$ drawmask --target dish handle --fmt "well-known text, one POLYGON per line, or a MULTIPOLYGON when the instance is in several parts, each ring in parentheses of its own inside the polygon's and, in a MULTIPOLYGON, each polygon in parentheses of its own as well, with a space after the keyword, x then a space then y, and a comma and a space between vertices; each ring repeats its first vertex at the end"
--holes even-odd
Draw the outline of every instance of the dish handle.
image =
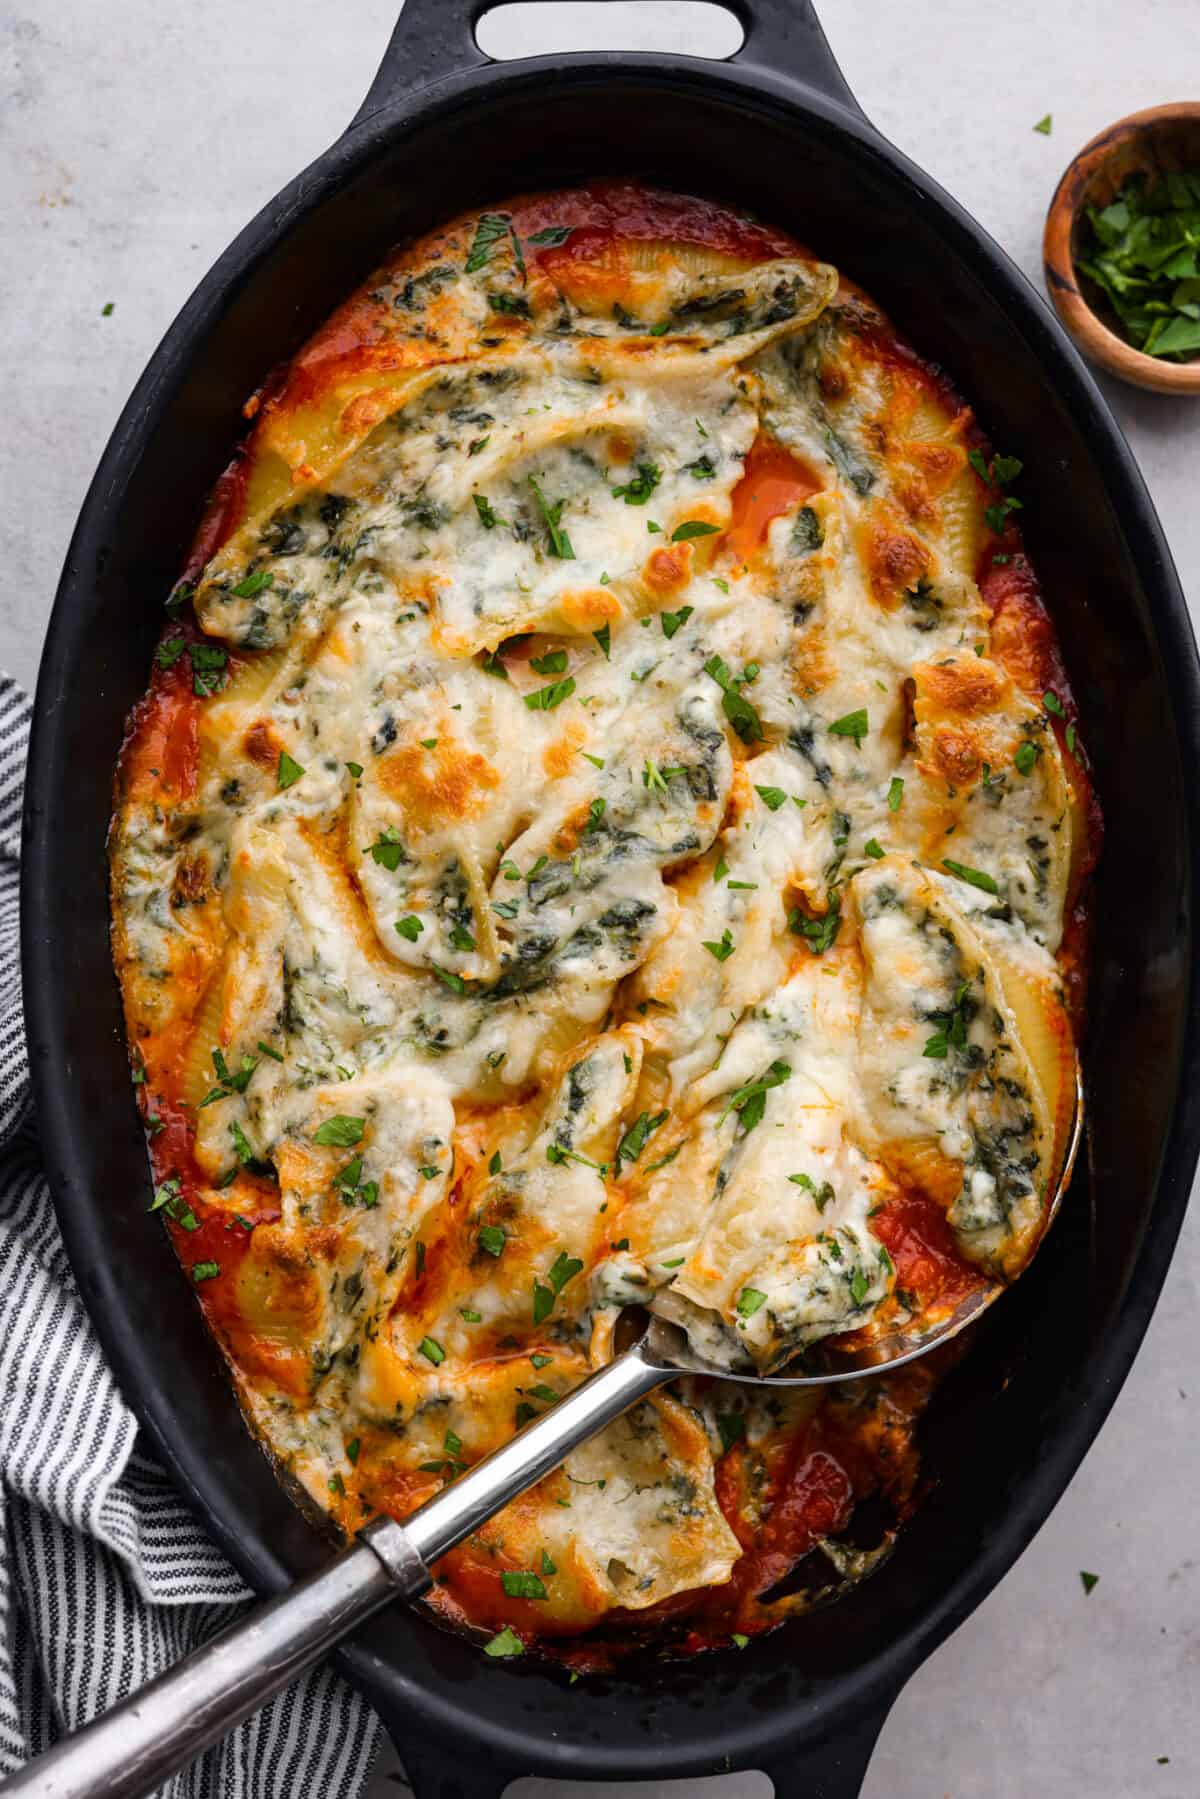
MULTIPOLYGON (((369 91, 350 125, 352 130, 411 94, 445 78, 494 64, 478 44, 475 31, 481 19, 504 0, 406 0, 369 91)), ((863 115, 831 51, 811 0, 714 0, 739 21, 745 38, 727 62, 789 77, 863 119, 863 115)))
MULTIPOLYGON (((857 1799, 880 1732, 894 1699, 894 1694, 875 1706, 847 1730, 812 1746, 802 1746, 769 1759, 756 1758, 749 1764, 767 1774, 774 1787, 774 1799, 857 1799)), ((439 1746, 414 1743, 407 1747, 411 1726, 399 1728, 396 1738, 414 1799, 501 1799, 507 1787, 522 1771, 472 1759, 455 1750, 452 1756, 439 1746)), ((668 1765, 663 1767, 663 1781, 675 1782, 668 1765)))
POLYGON ((894 1692, 844 1730, 812 1745, 799 1746, 792 1752, 779 1753, 758 1763, 773 1783, 774 1799, 858 1799, 879 1736, 895 1698, 894 1692))

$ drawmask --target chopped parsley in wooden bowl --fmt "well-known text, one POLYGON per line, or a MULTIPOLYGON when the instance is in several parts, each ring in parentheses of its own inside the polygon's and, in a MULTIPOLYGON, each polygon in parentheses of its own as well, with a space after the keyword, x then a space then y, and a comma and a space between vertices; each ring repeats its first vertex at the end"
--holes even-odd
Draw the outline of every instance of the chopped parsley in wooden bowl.
POLYGON ((1085 354, 1114 374, 1137 385, 1165 392, 1200 394, 1200 101, 1157 107, 1122 120, 1092 140, 1067 167, 1047 215, 1044 245, 1045 276, 1049 294, 1062 320, 1085 354))

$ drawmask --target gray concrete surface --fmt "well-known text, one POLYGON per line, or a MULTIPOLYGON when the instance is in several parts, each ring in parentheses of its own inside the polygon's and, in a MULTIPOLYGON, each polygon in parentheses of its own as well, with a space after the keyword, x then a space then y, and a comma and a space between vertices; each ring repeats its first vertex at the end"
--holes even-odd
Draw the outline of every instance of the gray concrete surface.
MULTIPOLYGON (((67 538, 92 469, 127 392, 175 311, 237 228, 340 130, 360 99, 393 22, 396 0, 211 0, 190 8, 143 0, 0 0, 0 337, 9 370, 0 455, 6 550, 0 593, 0 664, 30 683, 67 538)), ((1191 1220, 1143 1351, 1100 1439, 1053 1518, 998 1590, 912 1680, 886 1725, 863 1791, 868 1799, 1190 1799, 1200 1793, 1200 1564, 1195 1540, 1200 1490, 1200 1382, 1191 1366, 1200 1293, 1200 1221, 1191 1220), (1078 1570, 1098 1571, 1101 1583, 1085 1597, 1078 1570)), ((836 54, 867 113, 978 216, 1035 279, 1043 214, 1062 164, 1094 131, 1134 108, 1200 94, 1200 19, 1195 0, 1144 0, 1136 10, 1114 0, 1009 0, 1001 7, 970 0, 825 0, 820 9, 836 54), (1049 110, 1055 123, 1048 138, 1030 129, 1049 110)), ((1200 403, 1109 390, 1153 491, 1186 583, 1200 596, 1200 403)), ((653 37, 640 7, 635 38, 626 7, 605 9, 606 41, 724 47, 692 25, 687 5, 660 5, 653 37)), ((522 1782, 520 1799, 558 1799, 570 1792, 687 1793, 690 1799, 762 1799, 767 1782, 754 1776, 666 1787, 584 1788, 522 1782)), ((512 50, 585 42, 575 7, 525 7, 509 38, 512 50)), ((404 1792, 385 1757, 372 1799, 404 1792)))

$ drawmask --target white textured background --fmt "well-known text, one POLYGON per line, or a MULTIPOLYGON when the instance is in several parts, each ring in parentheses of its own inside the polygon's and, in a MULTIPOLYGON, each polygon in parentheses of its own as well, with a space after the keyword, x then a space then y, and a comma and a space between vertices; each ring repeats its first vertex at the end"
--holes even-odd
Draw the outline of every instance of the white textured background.
MULTIPOLYGON (((153 0, 0 0, 0 336, 9 372, 0 447, 5 552, 0 579, 0 665, 32 683, 58 570, 91 472, 128 391, 175 312, 238 227, 342 129, 361 99, 395 18, 395 0, 208 0, 187 8, 153 0)), ((1193 1371, 1200 1279, 1200 1227, 1192 1220, 1137 1365, 1101 1437, 1051 1521, 994 1594, 912 1680, 887 1722, 863 1791, 867 1799, 1194 1799, 1200 1792, 1200 1376, 1193 1371), (1078 1580, 1084 1567, 1102 1576, 1090 1598, 1078 1580)), ((1200 0, 1008 0, 1001 6, 978 0, 818 0, 830 41, 863 108, 887 135, 942 181, 1037 280, 1042 217, 1063 164, 1089 136, 1127 111, 1200 94, 1200 0), (1048 139, 1030 128, 1048 110, 1055 122, 1048 139)), ((1200 600, 1200 403, 1108 389, 1150 483, 1185 583, 1200 600)), ((528 7, 509 31, 512 51, 614 42, 647 47, 727 48, 701 35, 684 4, 648 7, 611 7, 584 32, 574 7, 528 7)), ((693 1799, 760 1799, 768 1783, 754 1777, 620 1789, 619 1799, 683 1792, 693 1799)), ((521 1799, 616 1790, 521 1782, 521 1799)), ((403 1791, 383 1766, 375 1790, 380 1799, 403 1791)))

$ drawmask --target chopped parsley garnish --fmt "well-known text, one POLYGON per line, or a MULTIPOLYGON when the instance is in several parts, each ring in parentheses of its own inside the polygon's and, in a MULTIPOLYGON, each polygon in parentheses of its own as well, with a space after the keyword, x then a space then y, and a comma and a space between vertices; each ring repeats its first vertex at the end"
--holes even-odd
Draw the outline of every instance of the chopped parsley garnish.
POLYGON ((405 850, 399 831, 393 826, 383 826, 375 843, 364 849, 364 854, 370 854, 376 863, 391 872, 395 872, 405 858, 405 850))
POLYGON ((178 661, 186 646, 186 639, 180 635, 164 640, 157 648, 155 660, 160 668, 169 669, 178 661))
POLYGON ((894 775, 890 781, 887 798, 888 810, 894 814, 899 811, 903 798, 905 784, 903 778, 894 775))
POLYGON ((257 571, 246 574, 232 589, 232 595, 239 598, 250 598, 273 586, 274 576, 270 571, 257 571))
POLYGON ((750 1637, 744 1633, 734 1632, 731 1636, 731 1640, 734 1646, 740 1650, 744 1650, 748 1645, 750 1641, 750 1637))
POLYGON ((999 888, 994 878, 989 874, 944 857, 941 865, 954 876, 982 890, 995 895, 999 895, 999 888))
POLYGON ((479 493, 473 493, 472 498, 479 520, 484 529, 491 530, 506 523, 494 510, 487 498, 479 493))
POLYGON ((824 914, 813 917, 806 915, 799 906, 792 908, 788 921, 790 930, 795 934, 803 937, 814 955, 823 954, 832 947, 838 937, 841 921, 840 897, 835 889, 830 889, 827 895, 827 909, 824 914))
POLYGON ((418 1352, 434 1365, 440 1365, 446 1358, 446 1352, 436 1340, 427 1335, 422 1340, 418 1346, 418 1352))
MULTIPOLYGON (((617 1147, 616 1160, 618 1168, 623 1161, 633 1163, 638 1160, 650 1136, 664 1124, 669 1116, 668 1109, 653 1115, 644 1110, 621 1138, 617 1147)), ((624 1246, 628 1248, 628 1239, 624 1246)))
POLYGON ((741 677, 734 677, 721 657, 714 654, 704 665, 704 671, 722 688, 724 713, 738 736, 745 743, 765 740, 765 733, 757 711, 741 690, 753 677, 750 672, 751 664, 741 677))
POLYGON ((478 1232, 477 1241, 481 1250, 497 1259, 501 1256, 507 1243, 507 1234, 501 1226, 485 1225, 478 1232))
POLYGON ((238 1161, 243 1167, 253 1163, 256 1159, 254 1150, 240 1124, 235 1120, 230 1123, 229 1129, 238 1161))
POLYGON ((524 1652, 524 1646, 520 1638, 511 1627, 506 1626, 484 1646, 484 1653, 490 1657, 502 1659, 521 1656, 524 1652))
POLYGON ((465 1322, 476 1323, 482 1321, 482 1314, 475 1310, 470 1308, 459 1308, 459 1314, 465 1322))
POLYGON ((756 786, 755 791, 770 811, 775 812, 783 806, 787 798, 786 792, 780 788, 771 786, 756 786))
POLYGON ((1001 535, 1007 527, 1007 520, 1010 512, 1021 509, 1022 502, 1012 495, 1005 495, 998 501, 984 508, 984 518, 990 529, 997 535, 1001 535))
POLYGON ((671 536, 671 542, 681 542, 718 533, 722 527, 704 520, 686 520, 676 527, 671 536))
POLYGON ((552 505, 547 500, 536 478, 531 475, 529 481, 547 528, 550 552, 554 557, 564 560, 574 559, 574 552, 568 534, 559 526, 565 502, 562 497, 552 505))
POLYGON ((767 1295, 760 1290, 747 1286, 741 1292, 736 1303, 736 1310, 742 1318, 749 1318, 756 1314, 766 1303, 767 1295))
POLYGON ((545 1600, 549 1597, 546 1588, 540 1576, 535 1573, 522 1571, 502 1570, 501 1575, 502 1588, 506 1596, 537 1600, 545 1600))
POLYGON ((193 691, 197 697, 210 697, 223 685, 228 662, 228 653, 222 646, 204 643, 196 643, 191 646, 189 653, 193 676, 193 691))
POLYGON ((828 727, 830 734, 849 737, 855 741, 856 746, 860 747, 869 730, 868 712, 866 708, 859 708, 832 722, 828 727))
POLYGON ((947 1058, 950 1048, 963 1049, 967 1046, 967 1031, 970 1015, 974 1009, 969 1003, 970 981, 965 981, 960 984, 955 993, 951 1010, 932 1013, 932 1019, 940 1027, 926 1042, 922 1053, 925 1058, 941 1060, 947 1058))
POLYGON ((415 915, 409 914, 395 921, 395 930, 405 939, 410 942, 415 942, 423 931, 424 927, 422 920, 415 915))
POLYGON ((490 440, 490 433, 484 436, 470 441, 468 445, 468 456, 473 457, 482 452, 490 440))
POLYGON ((435 963, 430 963, 432 970, 449 989, 457 994, 464 994, 466 990, 466 983, 463 977, 435 963))
POLYGON ((719 962, 725 962, 735 951, 735 946, 730 929, 726 927, 719 942, 706 940, 702 940, 702 946, 719 962))
POLYGON ((869 838, 864 845, 864 853, 872 859, 882 859, 886 853, 882 847, 875 838, 869 838))
POLYGON ((286 790, 296 783, 304 774, 304 768, 295 761, 287 752, 283 751, 280 755, 277 767, 277 785, 280 790, 286 790))
POLYGON ((690 606, 684 606, 676 612, 664 611, 659 615, 662 632, 666 638, 671 639, 693 614, 694 608, 690 606))
POLYGON ((709 455, 703 454, 692 462, 684 465, 683 472, 688 473, 698 480, 705 480, 712 479, 715 475, 716 471, 714 463, 709 455))
POLYGON ((788 1180, 811 1194, 818 1212, 823 1214, 827 1206, 836 1198, 834 1187, 828 1180, 817 1183, 806 1173, 796 1173, 788 1176, 788 1180))
POLYGON ((583 834, 590 834, 600 829, 603 821, 606 809, 606 803, 605 799, 598 797, 590 802, 588 819, 583 828, 583 834))
POLYGON ((1036 765, 1040 752, 1040 745, 1030 740, 1025 740, 1018 747, 1014 755, 1014 765, 1023 776, 1029 776, 1036 765))
POLYGON ((1032 129, 1036 132, 1048 136, 1052 133, 1052 114, 1048 113, 1036 123, 1032 129))
POLYGON ((1065 710, 1060 699, 1053 690, 1047 690, 1043 695, 1043 706, 1047 712, 1059 718, 1065 718, 1065 710))
POLYGON ((977 475, 989 486, 998 490, 1008 485, 1022 472, 1023 464, 1019 458, 1001 455, 994 456, 990 466, 979 449, 973 449, 968 452, 968 462, 977 475))
POLYGON ((355 780, 361 779, 364 771, 363 766, 357 762, 347 761, 345 766, 355 780))
POLYGON ((534 672, 542 675, 557 674, 565 672, 568 661, 567 651, 563 650, 548 651, 543 657, 530 657, 530 666, 534 672))
POLYGON ((516 296, 503 293, 488 294, 488 304, 491 310, 499 314, 521 317, 527 319, 531 316, 528 300, 521 296, 516 296))
POLYGON ((466 273, 475 273, 489 262, 492 250, 497 242, 508 234, 511 223, 510 215, 503 213, 483 213, 478 221, 465 268, 466 273))
POLYGON ((547 247, 556 247, 566 242, 575 228, 571 226, 550 226, 530 235, 526 240, 528 244, 547 247))
POLYGON ((852 1274, 850 1286, 852 1301, 856 1307, 861 1307, 868 1294, 870 1283, 867 1275, 861 1267, 856 1267, 852 1274))
POLYGON ((244 1093, 259 1064, 254 1058, 243 1054, 239 1070, 231 1071, 220 1048, 215 1046, 211 1053, 218 1084, 211 1089, 197 1109, 202 1109, 220 1099, 244 1093))
POLYGON ((196 1262, 191 1269, 193 1282, 198 1284, 217 1277, 220 1273, 220 1264, 214 1260, 196 1262))
POLYGON ((1100 1576, 1092 1572, 1086 1571, 1080 1571, 1080 1578, 1085 1594, 1090 1594, 1099 1582, 1100 1576))
POLYGON ((571 1257, 564 1251, 560 1251, 547 1276, 548 1285, 535 1279, 533 1286, 533 1321, 535 1325, 541 1324, 552 1313, 557 1298, 566 1284, 584 1268, 582 1259, 571 1257))
POLYGON ((333 1186, 347 1206, 361 1205, 364 1209, 374 1209, 378 1203, 378 1181, 362 1182, 363 1159, 360 1155, 355 1157, 341 1169, 334 1178, 333 1186))
POLYGON ((575 677, 569 676, 562 680, 552 683, 524 695, 525 705, 532 710, 553 710, 576 691, 575 677))
POLYGON ((152 1203, 148 1209, 151 1213, 164 1208, 167 1216, 189 1232, 193 1232, 199 1228, 199 1220, 182 1194, 180 1178, 172 1175, 157 1188, 152 1203))
POLYGON ((623 499, 627 505, 644 505, 662 480, 662 470, 656 464, 645 462, 638 462, 636 477, 628 483, 612 487, 612 493, 615 498, 623 499))
POLYGON ((611 626, 607 623, 592 633, 595 640, 602 651, 606 659, 610 659, 611 641, 611 626))
POLYGON ((471 932, 461 925, 456 923, 451 926, 449 934, 449 940, 452 948, 461 952, 470 952, 476 949, 476 941, 471 932))
POLYGON ((313 1142, 319 1146, 352 1147, 360 1141, 364 1133, 365 1118, 346 1115, 334 1115, 322 1123, 313 1135, 313 1142))
POLYGON ((760 1123, 764 1115, 767 1092, 781 1085, 789 1079, 792 1071, 789 1064, 779 1059, 773 1061, 765 1074, 739 1088, 731 1095, 717 1121, 719 1127, 731 1112, 737 1112, 743 1132, 749 1132, 760 1123))

